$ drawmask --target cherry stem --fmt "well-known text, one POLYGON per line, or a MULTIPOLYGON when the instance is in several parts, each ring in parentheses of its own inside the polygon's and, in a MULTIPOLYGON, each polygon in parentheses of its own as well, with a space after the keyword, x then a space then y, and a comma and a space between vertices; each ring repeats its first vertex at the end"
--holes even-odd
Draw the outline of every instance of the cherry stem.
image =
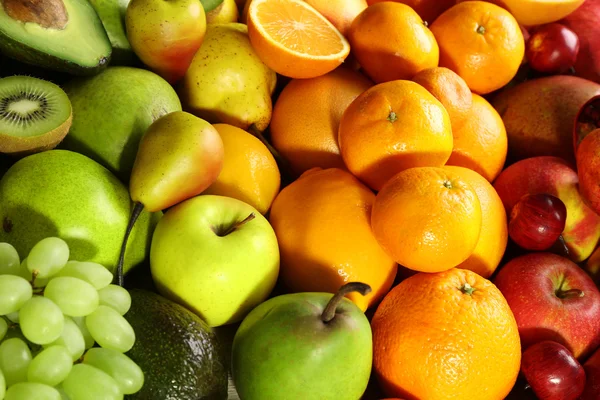
POLYGON ((233 224, 229 227, 222 233, 219 234, 219 236, 225 236, 231 233, 243 225, 249 222, 254 219, 255 219, 255 215, 253 211, 251 214, 241 221, 237 222, 233 224))
POLYGON ((137 220, 144 208, 143 204, 136 201, 133 209, 126 229, 121 248, 118 262, 116 270, 116 274, 117 284, 122 287, 124 286, 124 282, 123 269, 124 261, 127 245, 128 240, 132 230, 137 220))
POLYGON ((582 290, 578 289, 572 289, 566 290, 558 289, 556 292, 556 296, 561 299, 568 299, 572 298, 583 297, 585 294, 582 290))
POLYGON ((295 180, 298 176, 294 173, 289 163, 268 141, 264 136, 262 131, 257 128, 255 124, 251 124, 248 129, 249 133, 250 133, 257 138, 266 146, 269 151, 273 156, 280 169, 281 173, 287 182, 291 182, 295 180))
POLYGON ((358 292, 364 296, 372 291, 371 287, 367 284, 359 282, 349 282, 341 287, 338 291, 330 300, 326 306, 321 316, 321 320, 325 323, 331 322, 335 316, 338 307, 344 297, 348 294, 352 292, 358 292))
POLYGON ((558 239, 557 242, 561 248, 564 253, 564 254, 567 258, 570 254, 569 248, 568 247, 563 236, 561 234, 558 239))

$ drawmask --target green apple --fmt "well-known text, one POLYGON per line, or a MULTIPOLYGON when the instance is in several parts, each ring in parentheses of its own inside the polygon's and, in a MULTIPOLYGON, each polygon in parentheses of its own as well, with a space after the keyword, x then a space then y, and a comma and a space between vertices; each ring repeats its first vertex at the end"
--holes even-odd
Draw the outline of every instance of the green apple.
POLYGON ((158 290, 162 295, 188 308, 198 314, 212 327, 219 326, 240 321, 255 307, 269 296, 277 280, 280 260, 277 239, 268 221, 253 207, 239 200, 223 196, 201 195, 184 201, 168 210, 159 222, 153 235, 150 254, 151 273, 158 290))
POLYGON ((362 310, 344 296, 356 290, 365 296, 372 289, 364 283, 352 282, 346 284, 335 294, 311 292, 280 295, 264 302, 249 313, 240 326, 234 338, 232 352, 232 374, 236 389, 243 400, 279 400, 283 399, 322 400, 355 400, 361 398, 368 384, 372 363, 372 334, 369 322, 362 310))

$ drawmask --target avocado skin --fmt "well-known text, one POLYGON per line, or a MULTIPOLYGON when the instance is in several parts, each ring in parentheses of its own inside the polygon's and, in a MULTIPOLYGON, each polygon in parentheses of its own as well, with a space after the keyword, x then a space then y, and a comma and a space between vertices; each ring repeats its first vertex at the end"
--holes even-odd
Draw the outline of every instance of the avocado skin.
POLYGON ((91 76, 97 74, 106 68, 110 63, 112 51, 107 53, 107 56, 99 60, 98 64, 93 67, 84 67, 68 60, 59 58, 47 53, 42 52, 30 47, 23 43, 14 40, 0 32, 0 52, 9 57, 27 64, 55 71, 62 72, 77 76, 91 76))
POLYGON ((132 305, 125 317, 134 329, 136 336, 135 344, 127 354, 131 359, 139 365, 144 373, 144 385, 139 392, 125 397, 130 400, 226 400, 228 396, 228 372, 224 349, 214 333, 203 320, 185 308, 150 291, 139 289, 130 290, 132 305))

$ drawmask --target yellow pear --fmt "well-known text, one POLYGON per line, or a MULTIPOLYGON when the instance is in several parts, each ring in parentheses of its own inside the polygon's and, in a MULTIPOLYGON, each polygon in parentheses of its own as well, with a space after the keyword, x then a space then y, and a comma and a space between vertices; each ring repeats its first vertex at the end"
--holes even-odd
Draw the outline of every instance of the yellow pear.
POLYGON ((207 29, 203 44, 196 54, 179 87, 179 94, 184 110, 212 123, 224 123, 246 129, 253 124, 261 131, 267 128, 270 121, 272 112, 272 96, 276 83, 276 73, 262 62, 250 44, 246 25, 239 23, 225 23, 223 24, 210 24, 207 29))
POLYGON ((206 14, 206 19, 207 23, 212 24, 223 23, 238 22, 239 12, 238 7, 235 0, 224 0, 221 4, 211 11, 206 14))

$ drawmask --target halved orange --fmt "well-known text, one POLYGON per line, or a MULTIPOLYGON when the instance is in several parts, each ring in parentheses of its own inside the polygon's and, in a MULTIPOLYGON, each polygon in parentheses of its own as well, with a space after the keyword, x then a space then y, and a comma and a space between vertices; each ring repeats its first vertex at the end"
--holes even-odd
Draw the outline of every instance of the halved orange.
POLYGON ((323 16, 314 8, 302 0, 252 0, 249 7, 247 23, 251 43, 258 55, 264 63, 279 74, 293 78, 311 78, 323 75, 333 70, 343 62, 350 52, 350 45, 341 33, 323 16))

